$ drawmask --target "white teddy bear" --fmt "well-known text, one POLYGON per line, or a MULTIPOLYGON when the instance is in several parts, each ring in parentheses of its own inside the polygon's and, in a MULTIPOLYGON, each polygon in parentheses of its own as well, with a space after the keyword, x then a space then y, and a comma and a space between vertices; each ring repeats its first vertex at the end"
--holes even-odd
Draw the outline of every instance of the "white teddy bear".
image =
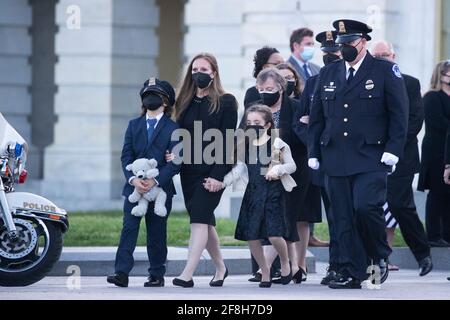
MULTIPOLYGON (((165 217, 167 214, 167 210, 165 206, 167 196, 161 187, 154 186, 146 194, 140 194, 135 188, 132 194, 129 195, 128 200, 132 203, 138 202, 138 205, 133 208, 131 214, 138 217, 144 217, 147 211, 149 202, 155 201, 154 211, 158 216, 165 217)), ((157 168, 157 161, 154 159, 149 160, 144 158, 134 160, 134 162, 126 166, 126 171, 132 171, 135 178, 144 179, 151 179, 156 177, 160 174, 157 168)))

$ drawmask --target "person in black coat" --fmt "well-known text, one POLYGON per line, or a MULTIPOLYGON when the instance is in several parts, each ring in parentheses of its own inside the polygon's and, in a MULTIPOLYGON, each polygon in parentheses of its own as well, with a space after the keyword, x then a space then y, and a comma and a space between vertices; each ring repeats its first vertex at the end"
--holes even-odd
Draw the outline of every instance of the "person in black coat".
POLYGON ((446 143, 445 160, 444 178, 444 182, 449 185, 450 185, 450 124, 447 131, 446 143))
POLYGON ((426 209, 426 227, 429 242, 433 246, 448 247, 450 240, 450 186, 444 183, 442 176, 442 167, 445 165, 444 158, 447 130, 450 124, 450 61, 441 61, 435 68, 432 78, 430 91, 424 96, 425 118, 425 135, 422 144, 422 161, 419 178, 418 191, 430 190, 427 196, 426 209))
MULTIPOLYGON (((303 232, 302 229, 308 226, 301 223, 304 221, 312 221, 322 215, 320 199, 322 198, 326 213, 329 230, 330 239, 329 250, 329 265, 326 276, 322 279, 321 284, 328 285, 336 277, 337 250, 333 218, 329 207, 330 201, 325 189, 324 174, 321 170, 313 170, 306 168, 309 175, 308 180, 303 180, 303 186, 306 186, 308 195, 304 199, 305 206, 310 212, 310 216, 300 215, 298 227, 301 240, 303 232)), ((318 75, 309 78, 306 82, 304 90, 302 93, 300 107, 296 110, 294 118, 293 127, 295 133, 306 147, 308 138, 307 131, 311 105, 316 87, 318 75)), ((341 59, 339 47, 335 42, 337 35, 337 31, 327 31, 319 33, 316 37, 316 40, 321 43, 321 50, 323 54, 324 65, 327 65, 334 61, 341 59)), ((301 256, 300 250, 305 250, 305 248, 298 248, 296 253, 301 256)), ((303 244, 299 241, 296 245, 299 247, 303 244)))
POLYGON ((352 20, 336 20, 333 25, 339 33, 336 42, 342 44, 341 50, 344 61, 340 60, 331 63, 321 70, 312 103, 308 133, 309 166, 316 170, 322 167, 326 176, 325 182, 336 224, 336 235, 338 247, 338 279, 331 282, 328 286, 333 289, 352 289, 361 288, 361 282, 368 278, 368 267, 375 265, 380 271, 370 280, 382 284, 388 276, 387 259, 392 251, 387 242, 383 214, 383 206, 386 202, 387 174, 403 155, 404 146, 406 139, 408 116, 408 99, 403 78, 397 65, 382 59, 376 59, 366 50, 367 43, 371 38, 368 34, 373 30, 364 23, 352 20))
MULTIPOLYGON (((425 230, 416 210, 413 193, 412 184, 414 178, 414 174, 418 173, 420 169, 420 163, 417 136, 422 128, 424 116, 423 103, 420 88, 419 80, 408 75, 402 74, 408 94, 409 106, 409 116, 407 138, 403 156, 397 164, 394 173, 388 176, 387 185, 387 201, 389 209, 392 215, 398 223, 403 236, 419 264, 420 272, 420 277, 428 274, 432 269, 432 262, 430 254, 430 247, 428 244, 425 230)), ((385 41, 380 41, 373 46, 373 53, 375 57, 386 59, 394 63, 395 59, 395 54, 392 44, 385 41)))

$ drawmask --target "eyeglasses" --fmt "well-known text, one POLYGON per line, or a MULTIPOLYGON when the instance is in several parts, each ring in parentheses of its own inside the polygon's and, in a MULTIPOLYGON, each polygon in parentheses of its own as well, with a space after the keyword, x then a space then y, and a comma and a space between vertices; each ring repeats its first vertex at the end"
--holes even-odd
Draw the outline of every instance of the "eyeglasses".
POLYGON ((388 53, 384 53, 375 55, 373 55, 377 58, 388 58, 392 55, 388 53))

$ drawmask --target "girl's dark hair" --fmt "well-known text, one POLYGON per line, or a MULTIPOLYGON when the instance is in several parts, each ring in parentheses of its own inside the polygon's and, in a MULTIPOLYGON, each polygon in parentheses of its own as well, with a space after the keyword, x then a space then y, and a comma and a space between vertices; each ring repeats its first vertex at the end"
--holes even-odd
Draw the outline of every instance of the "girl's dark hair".
MULTIPOLYGON (((163 100, 164 105, 165 103, 164 114, 170 118, 172 114, 173 107, 169 105, 169 102, 168 98, 162 95, 160 95, 163 100)), ((147 112, 147 110, 144 105, 141 105, 141 116, 145 116, 145 115, 147 112)))
POLYGON ((253 59, 254 63, 253 77, 256 78, 260 72, 263 68, 263 67, 268 61, 271 55, 275 53, 279 53, 278 49, 271 47, 265 46, 262 48, 257 50, 255 54, 253 59))

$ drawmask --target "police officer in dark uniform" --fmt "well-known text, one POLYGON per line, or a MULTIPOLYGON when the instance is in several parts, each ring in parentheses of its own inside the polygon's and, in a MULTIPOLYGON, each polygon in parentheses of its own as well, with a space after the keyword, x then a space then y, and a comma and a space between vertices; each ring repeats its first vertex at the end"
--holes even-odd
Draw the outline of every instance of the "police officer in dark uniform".
POLYGON ((313 169, 322 168, 325 173, 325 182, 336 227, 336 235, 338 250, 337 266, 339 277, 329 284, 329 288, 361 288, 361 281, 367 279, 368 266, 372 264, 376 265, 374 277, 369 278, 377 284, 385 281, 388 273, 387 259, 391 251, 386 239, 385 224, 383 209, 386 199, 387 175, 402 157, 406 138, 408 119, 408 100, 405 85, 398 66, 383 59, 376 59, 366 49, 372 29, 364 23, 352 20, 337 20, 333 24, 338 33, 336 42, 342 45, 341 52, 344 60, 333 62, 321 70, 312 103, 308 133, 309 166, 313 169))
MULTIPOLYGON (((330 239, 329 252, 329 265, 326 276, 322 279, 321 284, 328 285, 331 281, 336 279, 336 269, 335 264, 337 261, 337 250, 333 218, 329 209, 330 203, 329 198, 326 192, 324 182, 324 174, 322 170, 314 170, 311 175, 311 181, 314 186, 320 187, 320 192, 326 213, 329 230, 330 239)), ((301 105, 296 109, 293 126, 294 131, 301 141, 306 145, 308 139, 307 134, 307 130, 309 119, 311 105, 314 95, 315 88, 317 83, 318 74, 309 78, 306 82, 301 98, 301 105)), ((335 42, 337 35, 337 31, 325 31, 317 34, 316 39, 321 45, 321 50, 323 54, 323 61, 325 66, 337 60, 341 60, 340 46, 335 42)))

